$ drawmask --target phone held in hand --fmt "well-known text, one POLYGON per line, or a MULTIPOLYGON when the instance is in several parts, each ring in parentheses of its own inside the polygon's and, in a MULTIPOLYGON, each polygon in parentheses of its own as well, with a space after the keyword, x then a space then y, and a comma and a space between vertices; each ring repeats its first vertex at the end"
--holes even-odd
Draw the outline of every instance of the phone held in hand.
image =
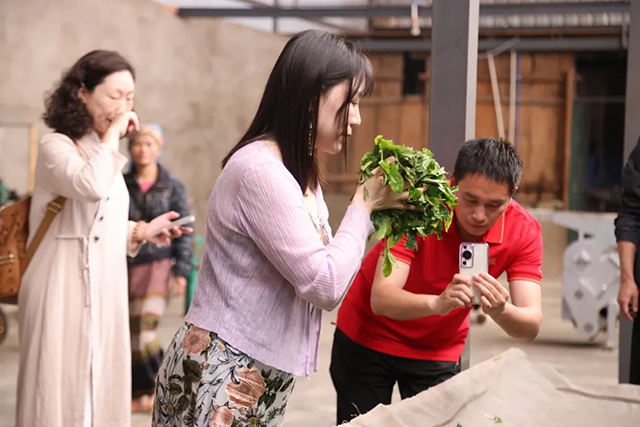
POLYGON ((154 237, 162 233, 163 230, 169 230, 174 228, 177 227, 185 226, 194 222, 195 222, 195 217, 194 215, 191 215, 177 219, 173 221, 166 227, 164 227, 155 231, 151 234, 151 237, 154 237))
MULTIPOLYGON (((464 242, 460 244, 459 257, 459 274, 471 279, 475 275, 483 272, 488 274, 488 258, 489 246, 485 243, 474 243, 464 242)), ((475 304, 481 304, 480 299, 480 292, 474 287, 472 287, 475 297, 475 304)))
POLYGON ((633 318, 636 318, 638 314, 635 310, 634 312, 633 303, 631 300, 628 304, 628 310, 630 314, 633 318))

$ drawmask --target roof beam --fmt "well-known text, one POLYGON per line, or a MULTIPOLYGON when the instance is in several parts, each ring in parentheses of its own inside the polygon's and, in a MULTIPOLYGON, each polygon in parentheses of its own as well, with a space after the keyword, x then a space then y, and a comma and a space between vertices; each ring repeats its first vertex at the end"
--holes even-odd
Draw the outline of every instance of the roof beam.
MULTIPOLYGON (((410 17, 411 10, 410 6, 349 7, 313 7, 295 8, 273 7, 266 6, 262 7, 249 8, 181 8, 177 11, 180 17, 216 17, 257 18, 272 17, 281 18, 301 18, 305 19, 329 17, 356 18, 405 17, 410 17)), ((529 15, 558 14, 620 13, 630 12, 630 5, 628 1, 597 1, 593 2, 547 3, 487 4, 480 6, 480 14, 490 16, 529 15)), ((432 16, 432 7, 419 6, 419 16, 432 16)))
MULTIPOLYGON (((309 18, 305 20, 312 22, 331 28, 335 30, 344 31, 349 31, 349 29, 335 24, 326 22, 323 18, 309 18)), ((272 5, 263 3, 259 0, 239 0, 246 4, 252 6, 256 8, 269 8, 271 9, 279 7, 272 5)), ((274 25, 274 29, 276 29, 278 25, 274 25)), ((277 16, 272 18, 277 19, 277 16)), ((280 31, 273 31, 276 32, 280 31)))
MULTIPOLYGON (((608 51, 625 50, 626 48, 621 37, 611 36, 585 37, 530 37, 518 39, 510 48, 519 51, 551 52, 556 51, 608 51)), ((430 52, 432 47, 431 39, 410 39, 362 39, 357 42, 363 51, 376 52, 430 52)), ((512 41, 512 38, 481 38, 478 43, 478 51, 483 52, 498 49, 503 45, 512 41)))

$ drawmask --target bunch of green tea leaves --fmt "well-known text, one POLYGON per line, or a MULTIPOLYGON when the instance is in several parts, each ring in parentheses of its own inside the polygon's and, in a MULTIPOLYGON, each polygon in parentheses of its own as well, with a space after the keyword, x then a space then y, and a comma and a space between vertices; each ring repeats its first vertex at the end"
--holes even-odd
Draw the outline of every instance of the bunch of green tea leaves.
POLYGON ((358 184, 361 184, 373 176, 373 172, 379 165, 383 173, 383 185, 389 185, 394 192, 399 193, 409 191, 409 197, 407 202, 419 208, 417 211, 393 209, 373 212, 372 217, 376 238, 381 240, 386 237, 387 244, 384 250, 384 276, 388 277, 392 271, 392 266, 398 266, 395 258, 390 251, 403 237, 407 236, 405 248, 417 250, 417 236, 426 237, 435 233, 441 240, 441 232, 449 228, 453 215, 452 207, 458 203, 455 194, 457 187, 450 187, 446 177, 446 171, 435 161, 431 152, 427 149, 417 150, 396 144, 378 135, 372 152, 365 154, 361 161, 358 184), (388 157, 394 157, 395 161, 390 162, 388 157))

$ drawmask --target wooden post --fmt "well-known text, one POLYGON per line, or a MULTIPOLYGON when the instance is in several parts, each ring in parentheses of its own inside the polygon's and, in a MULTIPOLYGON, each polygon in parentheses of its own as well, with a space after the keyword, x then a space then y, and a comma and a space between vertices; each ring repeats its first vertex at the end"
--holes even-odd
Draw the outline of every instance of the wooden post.
POLYGON ((498 80, 497 75, 494 58, 493 54, 488 54, 487 59, 489 68, 493 99, 497 125, 498 130, 498 134, 501 139, 505 139, 505 133, 503 117, 501 103, 498 80))
POLYGON ((570 181, 571 159, 572 131, 573 111, 573 107, 575 96, 575 62, 572 67, 566 72, 565 95, 565 118, 564 141, 563 195, 564 209, 569 209, 570 193, 570 181))
POLYGON ((29 163, 28 188, 30 193, 34 192, 35 184, 35 172, 37 156, 38 140, 38 132, 36 124, 29 124, 29 163))
POLYGON ((509 137, 508 139, 511 144, 515 144, 516 107, 516 101, 517 71, 517 54, 515 50, 510 50, 510 88, 509 105, 509 116, 508 129, 509 137))

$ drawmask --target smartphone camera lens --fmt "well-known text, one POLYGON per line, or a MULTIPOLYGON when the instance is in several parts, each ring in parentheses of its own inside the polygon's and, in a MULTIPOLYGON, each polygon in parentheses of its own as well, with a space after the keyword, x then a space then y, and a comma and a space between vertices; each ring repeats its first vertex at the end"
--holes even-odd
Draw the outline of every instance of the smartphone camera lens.
POLYGON ((467 260, 471 259, 472 255, 471 251, 467 250, 465 250, 464 252, 463 250, 462 257, 466 260, 467 260))

